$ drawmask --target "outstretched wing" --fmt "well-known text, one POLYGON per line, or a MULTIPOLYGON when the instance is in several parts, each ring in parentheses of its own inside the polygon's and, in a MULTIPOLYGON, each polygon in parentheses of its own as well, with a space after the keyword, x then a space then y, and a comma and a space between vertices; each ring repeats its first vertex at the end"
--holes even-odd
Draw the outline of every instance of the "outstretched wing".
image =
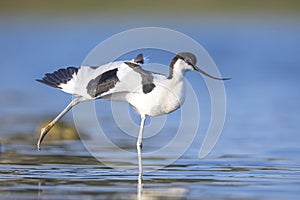
POLYGON ((60 69, 51 73, 46 73, 44 77, 41 79, 36 79, 36 81, 40 82, 52 87, 60 89, 65 92, 68 93, 73 94, 74 90, 73 91, 74 87, 75 81, 78 70, 78 68, 74 67, 67 67, 69 68, 60 69))
MULTIPOLYGON (((152 91, 155 86, 153 83, 153 77, 151 73, 142 69, 138 64, 131 62, 116 62, 93 69, 89 67, 81 67, 78 72, 77 76, 78 86, 76 90, 79 95, 83 96, 87 96, 90 98, 109 98, 117 94, 121 98, 120 93, 123 95, 121 100, 123 100, 124 96, 129 93, 148 93, 152 91)), ((114 100, 118 100, 118 98, 114 98, 114 100)))
POLYGON ((144 63, 144 58, 142 54, 138 54, 132 61, 121 61, 113 62, 97 67, 87 66, 83 66, 79 68, 71 67, 60 69, 52 73, 47 73, 43 79, 39 79, 38 81, 61 90, 68 93, 84 97, 88 99, 104 98, 110 98, 113 94, 120 97, 133 92, 140 92, 139 88, 142 87, 142 92, 146 93, 151 91, 153 87, 151 83, 153 79, 151 73, 142 69, 140 65, 144 63))
POLYGON ((133 59, 133 63, 131 62, 124 62, 124 63, 129 66, 123 66, 125 65, 121 62, 119 66, 119 62, 115 67, 108 68, 104 73, 100 74, 95 78, 90 81, 89 82, 86 88, 87 89, 87 93, 92 97, 97 98, 114 93, 120 93, 132 92, 132 86, 138 85, 135 81, 136 75, 131 73, 130 74, 130 70, 126 69, 128 67, 136 71, 140 72, 144 72, 143 74, 146 74, 142 69, 139 64, 143 64, 144 62, 143 54, 139 54, 133 59), (130 85, 129 86, 128 79, 130 83, 130 85), (129 80, 134 80, 134 82, 133 82, 129 80), (125 79, 124 77, 126 77, 126 81, 125 79), (106 92, 111 91, 108 93, 106 92), (118 84, 117 86, 115 85, 118 84))

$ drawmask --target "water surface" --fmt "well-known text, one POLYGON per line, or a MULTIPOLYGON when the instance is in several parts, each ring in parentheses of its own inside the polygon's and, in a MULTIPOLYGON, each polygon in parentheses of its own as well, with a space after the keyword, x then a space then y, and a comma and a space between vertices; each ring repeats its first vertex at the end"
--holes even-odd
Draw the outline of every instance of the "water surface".
MULTIPOLYGON (((198 151, 210 118, 210 105, 206 87, 200 76, 192 73, 187 74, 199 100, 201 119, 198 134, 194 142, 187 152, 177 161, 157 171, 144 170, 142 199, 157 199, 162 198, 181 199, 295 199, 300 197, 300 150, 299 119, 300 97, 299 88, 300 59, 298 55, 300 46, 299 29, 294 22, 279 24, 272 20, 263 22, 254 20, 250 23, 244 24, 237 21, 225 27, 218 24, 212 19, 211 24, 200 20, 198 28, 188 24, 183 28, 170 23, 168 27, 184 32, 202 44, 214 59, 223 75, 234 78, 225 84, 227 95, 227 119, 221 138, 211 154, 203 160, 198 159, 198 151)), ((76 22, 67 20, 59 22, 49 21, 45 24, 38 22, 17 21, 9 23, 2 21, 0 61, 1 70, 0 89, 0 134, 1 146, 0 169, 0 199, 81 199, 85 198, 98 199, 137 199, 137 170, 120 171, 105 165, 94 158, 85 148, 79 140, 59 141, 46 141, 41 152, 36 151, 36 133, 41 123, 54 117, 72 99, 67 95, 38 83, 33 80, 39 78, 46 72, 50 72, 60 67, 80 65, 90 50, 107 37, 122 30, 107 24, 104 32, 101 26, 97 27, 97 19, 88 24, 82 19, 76 22)), ((112 116, 109 102, 96 102, 99 121, 104 123, 107 132, 121 141, 124 149, 135 152, 135 138, 130 138, 117 129, 112 116)), ((169 115, 164 131, 169 133, 177 128, 180 117, 180 110, 169 115)), ((155 166, 168 161, 170 154, 166 152, 158 158, 144 158, 144 165, 155 166)), ((158 139, 145 139, 145 150, 157 148, 155 141, 168 142, 167 134, 160 134, 158 139)), ((136 167, 137 158, 115 161, 120 165, 136 167)), ((170 57, 159 58, 154 54, 149 56, 165 64, 169 63, 170 57)), ((71 113, 64 117, 64 121, 73 124, 71 113)), ((119 152, 102 150, 112 156, 119 152)), ((138 117, 133 115, 134 120, 138 123, 138 117)))

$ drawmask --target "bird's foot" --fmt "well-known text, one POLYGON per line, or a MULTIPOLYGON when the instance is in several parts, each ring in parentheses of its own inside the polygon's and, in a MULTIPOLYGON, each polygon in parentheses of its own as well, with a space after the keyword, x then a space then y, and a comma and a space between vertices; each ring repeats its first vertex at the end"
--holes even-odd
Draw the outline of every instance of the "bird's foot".
POLYGON ((41 144, 43 140, 46 135, 50 130, 53 126, 52 124, 48 124, 47 126, 41 129, 41 131, 39 139, 37 144, 37 148, 40 152, 41 148, 41 144))

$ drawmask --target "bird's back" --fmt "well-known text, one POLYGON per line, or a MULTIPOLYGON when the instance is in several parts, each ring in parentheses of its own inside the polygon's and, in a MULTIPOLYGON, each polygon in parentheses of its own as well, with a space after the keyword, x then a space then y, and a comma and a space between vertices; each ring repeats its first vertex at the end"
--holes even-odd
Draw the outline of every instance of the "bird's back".
POLYGON ((117 61, 119 62, 113 62, 100 66, 95 67, 87 66, 81 66, 79 69, 77 74, 75 78, 74 93, 74 94, 85 97, 85 98, 89 99, 96 98, 100 96, 107 90, 107 91, 113 87, 114 87, 114 81, 112 81, 116 79, 117 68, 118 69, 122 63, 122 62, 117 61))

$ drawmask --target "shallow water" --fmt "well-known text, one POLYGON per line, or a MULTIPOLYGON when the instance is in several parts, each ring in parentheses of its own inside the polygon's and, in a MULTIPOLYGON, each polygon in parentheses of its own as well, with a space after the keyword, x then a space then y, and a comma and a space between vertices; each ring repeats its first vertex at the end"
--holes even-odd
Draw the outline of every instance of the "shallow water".
MULTIPOLYGON (((229 76, 233 79, 225 84, 227 95, 227 117, 221 138, 209 156, 202 160, 198 159, 198 151, 210 118, 210 109, 209 97, 204 83, 199 75, 190 73, 187 77, 195 90, 200 103, 201 119, 199 129, 194 142, 181 158, 170 164, 172 156, 168 151, 156 157, 142 155, 144 165, 142 199, 284 199, 295 199, 300 197, 300 146, 299 121, 300 95, 298 91, 299 83, 299 29, 296 22, 280 25, 271 20, 265 22, 253 21, 247 25, 237 22, 233 24, 225 26, 212 26, 200 20, 201 31, 185 24, 186 33, 201 43, 212 56, 224 76, 229 76), (158 170, 149 169, 166 165, 158 170)), ((79 65, 91 49, 111 34, 120 31, 110 26, 104 34, 102 28, 94 28, 97 21, 92 21, 90 25, 79 22, 69 24, 67 29, 59 22, 52 22, 47 25, 36 22, 19 21, 9 24, 3 21, 0 41, 7 49, 1 49, 0 114, 0 134, 1 146, 0 169, 0 199, 133 199, 138 198, 138 181, 137 160, 136 156, 119 158, 120 151, 103 147, 98 149, 104 156, 113 158, 114 166, 129 168, 122 171, 103 164, 93 157, 79 140, 61 141, 45 141, 42 152, 36 150, 36 133, 41 123, 50 119, 63 109, 71 97, 55 90, 36 83, 33 79, 40 78, 45 72, 49 72, 63 66, 79 65), (49 28, 57 31, 49 34, 49 28), (77 32, 79 24, 82 29, 77 32), (87 31, 93 27, 94 32, 87 31)), ((135 138, 122 133, 113 120, 109 102, 98 101, 96 105, 97 115, 105 130, 113 141, 129 152, 135 152, 135 138)), ((180 120, 180 111, 176 111, 168 116, 162 133, 144 140, 144 152, 150 152, 169 141, 180 120)), ((170 57, 156 58, 157 52, 145 51, 149 56, 165 64, 169 62, 170 57)), ((71 113, 64 117, 64 121, 73 124, 71 113)), ((133 121, 138 122, 138 117, 132 112, 133 121)), ((89 131, 87 127, 83 132, 88 135, 89 131)))
MULTIPOLYGON (((137 197, 137 173, 133 171, 117 171, 102 164, 89 155, 79 141, 46 145, 45 150, 40 152, 35 151, 33 144, 15 143, 6 143, 1 156, 1 170, 0 197, 7 199, 31 199, 35 198, 48 199, 59 199, 63 197, 69 199, 95 198, 104 199, 125 199, 137 197)), ((154 171, 145 171, 142 179, 143 187, 142 195, 143 199, 163 198, 167 197, 171 199, 195 199, 199 198, 214 199, 260 199, 297 198, 299 194, 299 165, 287 160, 276 157, 262 158, 246 155, 222 155, 215 158, 209 158, 202 161, 184 157, 172 164, 162 169, 154 171)))

